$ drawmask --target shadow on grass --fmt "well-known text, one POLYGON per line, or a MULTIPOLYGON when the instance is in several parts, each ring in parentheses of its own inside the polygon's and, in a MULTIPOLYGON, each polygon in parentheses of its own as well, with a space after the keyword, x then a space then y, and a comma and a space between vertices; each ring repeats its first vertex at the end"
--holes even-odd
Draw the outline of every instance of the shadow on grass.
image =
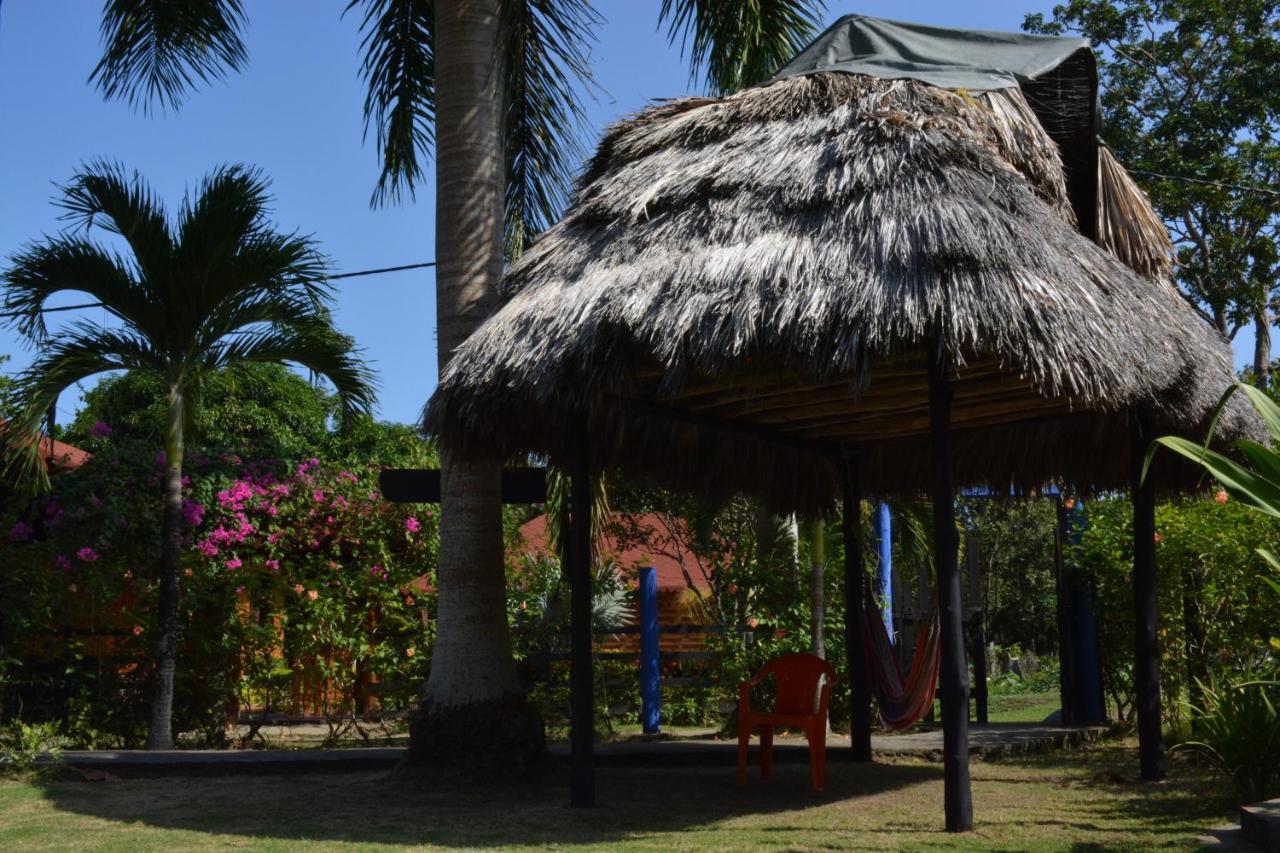
POLYGON ((768 823, 769 834, 787 828, 784 814, 940 781, 941 765, 853 763, 829 763, 827 791, 816 793, 810 790, 806 765, 780 764, 766 783, 753 772, 745 787, 736 786, 734 767, 609 767, 597 769, 597 808, 568 809, 568 773, 559 768, 538 786, 469 787, 427 783, 405 786, 383 772, 273 776, 229 776, 130 780, 95 784, 59 778, 42 781, 43 795, 61 811, 119 822, 220 835, 295 841, 308 840, 461 847, 611 843, 667 832, 697 833, 727 819, 751 816, 774 816, 768 823))

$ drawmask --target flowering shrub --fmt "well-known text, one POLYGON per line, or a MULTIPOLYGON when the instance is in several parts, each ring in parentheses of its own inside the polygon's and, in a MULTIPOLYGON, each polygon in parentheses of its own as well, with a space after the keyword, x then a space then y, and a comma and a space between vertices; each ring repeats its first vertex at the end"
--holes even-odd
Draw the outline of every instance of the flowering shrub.
MULTIPOLYGON (((428 580, 437 562, 437 523, 431 510, 385 503, 377 491, 377 465, 335 465, 312 458, 297 464, 193 453, 184 479, 183 592, 175 728, 217 742, 228 719, 240 713, 321 713, 335 720, 355 713, 411 705, 425 676, 434 592, 428 580)), ((7 619, 0 629, 0 673, 7 709, 19 700, 59 706, 72 731, 103 733, 103 742, 136 744, 144 729, 157 582, 154 572, 163 458, 113 443, 105 423, 87 465, 55 479, 55 490, 0 526, 0 560, 14 569, 1 581, 7 619)))

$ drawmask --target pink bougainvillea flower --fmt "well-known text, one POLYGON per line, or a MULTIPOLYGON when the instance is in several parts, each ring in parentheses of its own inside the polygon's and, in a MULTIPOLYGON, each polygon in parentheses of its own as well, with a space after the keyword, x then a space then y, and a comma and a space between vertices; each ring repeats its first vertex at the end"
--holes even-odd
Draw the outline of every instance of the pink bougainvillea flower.
POLYGON ((99 559, 99 555, 90 547, 86 546, 79 549, 76 553, 77 558, 84 562, 94 562, 99 559))
POLYGON ((280 539, 280 533, 270 533, 266 538, 267 543, 273 545, 278 543, 280 539))
POLYGON ((237 595, 244 595, 246 591, 246 586, 242 585, 237 586, 235 591, 237 595))
POLYGON ((197 549, 204 555, 208 557, 213 557, 218 555, 219 551, 218 545, 208 539, 200 541, 197 545, 197 549))
POLYGON ((294 589, 295 593, 301 595, 306 591, 304 586, 300 583, 295 585, 294 589))
POLYGON ((410 533, 417 533, 421 528, 421 523, 415 516, 410 516, 405 519, 404 524, 405 530, 410 533))
POLYGON ((31 526, 22 521, 18 521, 10 528, 9 535, 10 541, 14 543, 22 543, 30 540, 34 532, 31 526))
POLYGON ((318 591, 313 589, 307 591, 307 596, 309 600, 314 601, 318 599, 319 595, 318 591))
POLYGON ((184 518, 189 525, 196 527, 201 525, 204 517, 205 507, 198 502, 190 499, 184 499, 182 505, 182 513, 184 518))
POLYGON ((234 570, 241 568, 243 564, 241 560, 233 558, 225 561, 225 565, 227 569, 234 570))
POLYGON ((90 429, 90 437, 97 439, 104 439, 109 437, 112 433, 112 429, 108 424, 103 421, 99 420, 90 429))
POLYGON ((279 561, 274 559, 269 559, 264 562, 264 566, 269 570, 274 571, 279 571, 280 567, 279 561))
POLYGON ((1228 493, 1224 490, 1218 490, 1213 497, 1217 504, 1225 504, 1228 500, 1228 493))
POLYGON ((65 572, 69 572, 72 568, 71 560, 66 556, 58 553, 53 559, 53 565, 65 572))
POLYGON ((144 632, 143 626, 139 625, 133 625, 132 631, 135 636, 141 636, 144 632))
POLYGON ((321 490, 315 490, 312 494, 312 500, 318 503, 324 501, 325 497, 325 493, 321 490))

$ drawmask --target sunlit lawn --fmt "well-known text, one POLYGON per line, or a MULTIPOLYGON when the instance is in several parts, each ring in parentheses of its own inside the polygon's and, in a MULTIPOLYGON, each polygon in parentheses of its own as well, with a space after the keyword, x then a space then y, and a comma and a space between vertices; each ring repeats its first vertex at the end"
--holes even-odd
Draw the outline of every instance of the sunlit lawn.
POLYGON ((732 768, 603 768, 598 771, 599 807, 589 810, 567 809, 567 779, 558 776, 539 786, 466 790, 451 785, 405 788, 379 773, 255 777, 235 776, 88 782, 61 778, 0 781, 0 850, 146 850, 236 847, 257 850, 573 846, 654 850, 762 847, 793 849, 952 849, 1191 848, 1202 829, 1223 822, 1230 812, 1223 781, 1184 754, 1172 755, 1170 782, 1146 785, 1132 781, 1137 759, 1130 744, 972 765, 977 832, 959 837, 941 833, 942 782, 939 764, 903 761, 869 767, 833 761, 826 793, 810 793, 804 765, 782 764, 768 784, 755 779, 737 789, 732 768))

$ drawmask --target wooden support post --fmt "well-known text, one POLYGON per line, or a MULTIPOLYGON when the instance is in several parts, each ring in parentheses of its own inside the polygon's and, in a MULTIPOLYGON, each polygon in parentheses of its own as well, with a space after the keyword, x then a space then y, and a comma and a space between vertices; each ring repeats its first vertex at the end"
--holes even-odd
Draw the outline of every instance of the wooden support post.
POLYGON ((1134 670, 1141 778, 1148 781, 1164 779, 1166 771, 1161 728, 1161 701, 1159 679, 1159 652, 1157 630, 1158 617, 1155 564, 1155 497, 1151 481, 1142 482, 1142 467, 1147 449, 1152 439, 1150 427, 1138 412, 1130 411, 1130 422, 1134 551, 1133 585, 1135 620, 1135 657, 1134 670))
POLYGON ((933 488, 934 539, 941 628, 941 662, 940 681, 944 738, 945 829, 950 832, 971 831, 973 823, 968 757, 968 714, 969 686, 964 644, 963 607, 953 492, 952 440, 950 426, 951 392, 945 346, 940 336, 934 336, 928 361, 928 376, 933 488))
POLYGON ((851 694, 851 716, 850 729, 853 760, 861 762, 872 761, 870 708, 871 696, 870 679, 864 650, 865 590, 861 512, 862 497, 856 453, 851 450, 844 460, 843 481, 842 527, 845 551, 844 574, 845 624, 845 647, 851 694))
POLYGON ((571 514, 568 576, 571 587, 571 807, 589 807, 595 805, 594 774, 594 729, 591 566, 591 488, 589 463, 584 448, 572 461, 570 470, 571 514))
POLYGON ((986 660, 986 643, 984 623, 984 605, 981 580, 980 542, 975 531, 967 536, 966 562, 970 591, 970 645, 974 679, 973 692, 975 720, 979 724, 987 724, 989 720, 986 660))

